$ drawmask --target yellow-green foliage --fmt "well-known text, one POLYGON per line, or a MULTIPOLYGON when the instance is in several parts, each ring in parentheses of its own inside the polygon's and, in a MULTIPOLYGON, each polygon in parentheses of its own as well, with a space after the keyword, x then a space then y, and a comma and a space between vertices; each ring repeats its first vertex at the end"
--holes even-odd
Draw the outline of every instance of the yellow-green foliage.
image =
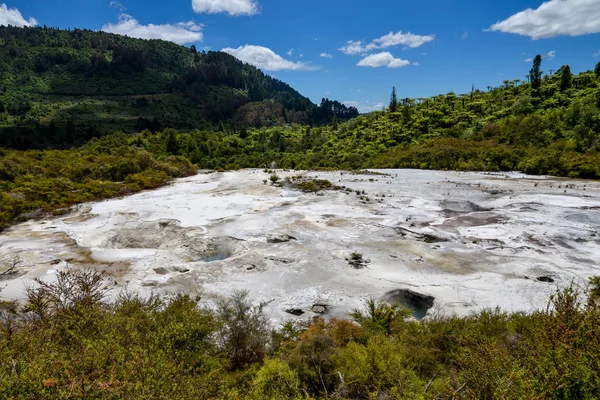
POLYGON ((357 169, 366 167, 391 168, 418 168, 495 171, 521 170, 528 173, 590 178, 600 177, 600 129, 598 122, 600 99, 599 80, 592 72, 585 72, 575 77, 571 88, 561 92, 559 75, 547 76, 542 82, 541 91, 533 93, 530 85, 520 81, 506 82, 503 86, 461 95, 450 93, 425 99, 402 99, 397 112, 377 111, 334 126, 309 127, 293 124, 238 131, 234 126, 218 132, 192 132, 178 135, 179 146, 177 154, 183 155, 204 168, 233 169, 244 167, 267 167, 275 160, 279 167, 295 169, 357 169))
POLYGON ((136 147, 131 138, 121 134, 116 134, 91 142, 82 148, 75 150, 35 150, 23 151, 1 150, 0 158, 0 229, 15 220, 27 218, 33 216, 55 211, 61 208, 88 201, 133 193, 141 190, 152 189, 165 184, 172 178, 194 174, 197 170, 188 160, 181 157, 162 155, 158 157, 141 148, 136 147))
MULTIPOLYGON (((171 153, 184 156, 204 168, 227 169, 268 167, 274 161, 282 168, 301 169, 416 168, 497 171, 519 170, 533 174, 547 174, 585 178, 600 178, 600 132, 598 122, 600 95, 597 78, 589 72, 578 75, 573 86, 565 92, 558 90, 559 76, 549 76, 543 81, 541 94, 533 96, 530 85, 514 81, 486 92, 476 91, 472 94, 456 95, 452 93, 427 99, 404 99, 396 112, 377 111, 334 126, 311 127, 292 124, 239 131, 234 127, 215 132, 194 131, 175 135, 171 153)), ((145 134, 144 147, 152 152, 163 147, 165 133, 155 135, 145 134)))
POLYGON ((262 324, 262 310, 249 304, 243 292, 233 300, 240 310, 233 320, 227 308, 205 309, 186 295, 163 300, 153 297, 145 299, 129 294, 120 295, 114 302, 106 302, 102 278, 96 271, 60 271, 54 283, 40 282, 40 288, 28 290, 28 303, 18 310, 0 312, 0 399, 57 399, 61 398, 98 399, 383 399, 483 399, 598 399, 600 394, 600 304, 593 289, 587 297, 570 288, 555 293, 547 310, 526 314, 487 310, 466 318, 447 317, 415 322, 394 317, 388 334, 345 320, 315 321, 307 325, 288 324, 269 338, 261 329, 239 329, 239 322, 253 319, 262 324), (236 330, 236 338, 268 350, 268 357, 246 357, 244 363, 234 362, 241 349, 230 344, 232 329, 236 330))
POLYGON ((408 398, 415 399, 424 398, 424 388, 427 383, 419 379, 413 371, 407 367, 405 352, 409 350, 400 342, 389 338, 374 336, 369 338, 366 344, 352 342, 340 351, 337 362, 341 376, 344 381, 344 390, 350 398, 378 398, 382 395, 391 395, 391 398, 408 398))
POLYGON ((299 383, 297 375, 288 364, 279 359, 276 358, 272 359, 267 359, 257 373, 252 383, 252 388, 250 398, 258 400, 301 399, 301 397, 298 385, 299 383))

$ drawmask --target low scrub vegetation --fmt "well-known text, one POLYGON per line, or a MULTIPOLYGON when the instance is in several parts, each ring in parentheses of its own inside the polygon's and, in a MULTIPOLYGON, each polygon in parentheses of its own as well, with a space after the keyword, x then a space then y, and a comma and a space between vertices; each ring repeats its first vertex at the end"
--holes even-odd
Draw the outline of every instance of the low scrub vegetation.
POLYGON ((326 190, 340 190, 341 187, 334 185, 329 180, 319 179, 308 179, 300 177, 293 177, 290 181, 292 187, 307 193, 313 193, 326 190))
POLYGON ((600 299, 594 283, 584 294, 573 287, 558 292, 551 298, 547 309, 530 314, 486 310, 467 318, 435 317, 419 322, 405 320, 409 313, 404 309, 370 300, 364 309, 354 311, 350 320, 317 320, 308 324, 287 323, 275 332, 270 330, 261 305, 253 305, 246 293, 238 293, 209 310, 198 305, 198 300, 182 295, 164 299, 122 293, 112 302, 107 301, 104 276, 96 271, 67 270, 59 272, 54 283, 38 282, 39 286, 28 291, 26 304, 2 312, 0 320, 0 398, 21 399, 83 398, 88 399, 188 399, 192 398, 237 399, 432 399, 548 398, 553 399, 597 399, 600 395, 600 299))
MULTIPOLYGON (((79 203, 134 193, 147 189, 153 189, 165 184, 172 178, 195 174, 198 170, 187 159, 158 152, 150 152, 137 146, 136 139, 122 134, 116 134, 91 142, 77 150, 34 150, 24 151, 4 150, 0 152, 0 230, 15 221, 44 216, 47 212, 57 212, 61 209, 79 203)), ((165 147, 168 140, 168 135, 163 142, 165 147)))

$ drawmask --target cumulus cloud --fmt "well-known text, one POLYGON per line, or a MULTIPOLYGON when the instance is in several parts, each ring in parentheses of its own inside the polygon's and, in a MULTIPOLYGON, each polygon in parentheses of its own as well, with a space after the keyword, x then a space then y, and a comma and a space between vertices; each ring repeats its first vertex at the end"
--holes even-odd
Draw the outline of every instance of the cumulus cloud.
POLYGON ((260 46, 250 45, 245 45, 237 48, 224 48, 222 51, 230 54, 242 61, 267 71, 294 70, 304 70, 315 69, 302 62, 293 62, 285 59, 268 48, 260 46))
POLYGON ((5 26, 28 27, 32 27, 38 25, 38 21, 32 17, 27 20, 25 19, 17 8, 9 8, 4 4, 0 4, 0 26, 4 25, 5 26))
POLYGON ((489 30, 528 36, 535 40, 551 38, 564 35, 577 36, 596 33, 600 32, 600 8, 598 0, 550 0, 542 4, 535 10, 530 8, 513 15, 504 21, 500 21, 490 27, 489 30))
POLYGON ((256 15, 259 11, 257 3, 253 0, 192 0, 192 4, 193 10, 197 13, 207 13, 209 14, 226 13, 232 16, 249 15, 256 15))
POLYGON ((386 48, 398 45, 404 45, 408 47, 413 48, 419 47, 435 39, 435 35, 416 35, 409 32, 407 33, 403 33, 400 31, 396 33, 391 32, 388 34, 380 38, 373 41, 377 46, 376 48, 386 48))
POLYGON ((397 68, 405 66, 410 65, 409 61, 398 58, 394 58, 389 52, 382 52, 380 53, 374 54, 367 56, 358 62, 357 66, 366 67, 373 67, 375 68, 384 66, 390 68, 397 68))
POLYGON ((348 55, 363 54, 367 53, 375 49, 387 48, 399 45, 403 45, 410 48, 416 48, 435 39, 435 35, 416 35, 409 32, 405 33, 400 31, 396 33, 390 32, 390 33, 372 41, 371 43, 365 44, 361 41, 354 41, 350 40, 343 46, 339 50, 348 55))
POLYGON ((333 58, 333 55, 330 54, 325 52, 322 52, 320 55, 320 57, 327 58, 333 58))
POLYGON ((153 25, 155 24, 142 25, 133 17, 123 13, 119 18, 119 22, 115 24, 107 24, 103 26, 101 30, 106 32, 125 35, 132 37, 144 39, 160 39, 170 41, 179 44, 184 44, 202 41, 203 37, 202 30, 203 26, 192 21, 172 24, 153 25))
POLYGON ((339 48, 338 50, 339 50, 345 54, 350 55, 361 54, 366 52, 366 46, 363 46, 362 41, 354 41, 351 40, 347 41, 346 45, 339 48))

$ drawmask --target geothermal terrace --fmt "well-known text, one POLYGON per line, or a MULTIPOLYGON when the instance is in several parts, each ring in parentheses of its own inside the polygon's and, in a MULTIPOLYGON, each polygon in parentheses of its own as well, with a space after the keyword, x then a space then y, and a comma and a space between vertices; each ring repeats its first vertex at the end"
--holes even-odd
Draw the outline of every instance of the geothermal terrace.
POLYGON ((268 302, 266 309, 274 325, 290 319, 308 319, 321 315, 343 317, 370 297, 399 303, 412 308, 416 318, 456 314, 460 316, 497 305, 508 311, 533 311, 547 306, 549 296, 560 287, 585 284, 590 276, 600 275, 600 182, 528 176, 518 173, 489 174, 407 170, 386 170, 366 172, 277 172, 281 178, 300 175, 307 179, 325 179, 346 189, 306 193, 289 186, 276 187, 262 182, 271 175, 259 169, 222 173, 204 173, 175 181, 167 187, 124 198, 80 205, 66 215, 52 219, 22 223, 0 235, 0 258, 5 264, 17 256, 21 264, 20 273, 0 283, 2 299, 22 299, 33 278, 52 279, 58 269, 88 267, 106 270, 110 276, 110 294, 125 290, 162 296, 182 292, 200 296, 207 305, 239 289, 247 289, 254 300, 268 302))

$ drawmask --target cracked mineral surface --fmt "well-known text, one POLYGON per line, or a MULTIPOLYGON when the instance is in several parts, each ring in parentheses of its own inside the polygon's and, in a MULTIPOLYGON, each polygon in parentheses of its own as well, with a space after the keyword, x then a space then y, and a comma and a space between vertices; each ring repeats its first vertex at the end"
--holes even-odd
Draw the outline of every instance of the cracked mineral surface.
POLYGON ((0 260, 21 259, 21 272, 0 283, 2 298, 23 299, 25 289, 36 277, 51 280, 58 269, 90 267, 105 270, 111 277, 110 295, 125 290, 163 295, 181 292, 199 295, 209 306, 217 296, 226 296, 238 289, 247 289, 254 300, 269 302, 266 309, 274 324, 290 319, 309 319, 317 315, 344 316, 370 297, 387 300, 407 297, 388 295, 400 290, 427 301, 427 308, 414 313, 466 315, 483 308, 499 306, 508 311, 530 311, 546 307, 550 295, 560 288, 574 283, 584 286, 590 276, 600 275, 600 182, 529 176, 518 173, 488 174, 409 170, 389 170, 353 172, 324 172, 276 171, 281 178, 301 175, 305 180, 322 179, 331 181, 338 189, 305 194, 283 181, 282 187, 262 183, 272 175, 257 169, 223 173, 204 173, 175 181, 167 187, 122 198, 81 205, 65 216, 19 224, 0 235, 0 260), (355 252, 369 262, 356 269, 346 261, 355 252))

